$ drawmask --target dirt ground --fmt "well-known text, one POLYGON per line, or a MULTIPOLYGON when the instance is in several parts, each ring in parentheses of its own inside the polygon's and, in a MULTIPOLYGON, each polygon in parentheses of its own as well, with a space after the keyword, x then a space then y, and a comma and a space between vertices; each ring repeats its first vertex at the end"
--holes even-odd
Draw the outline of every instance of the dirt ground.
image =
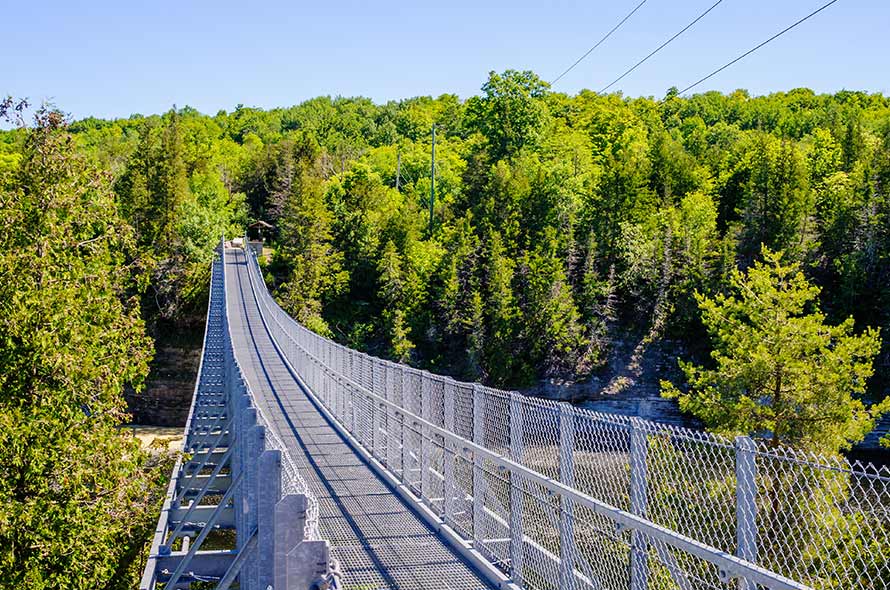
POLYGON ((126 425, 125 429, 131 431, 133 435, 139 439, 143 447, 147 449, 160 445, 165 444, 167 449, 171 451, 178 451, 181 447, 183 436, 183 431, 182 427, 169 427, 137 425, 126 425))

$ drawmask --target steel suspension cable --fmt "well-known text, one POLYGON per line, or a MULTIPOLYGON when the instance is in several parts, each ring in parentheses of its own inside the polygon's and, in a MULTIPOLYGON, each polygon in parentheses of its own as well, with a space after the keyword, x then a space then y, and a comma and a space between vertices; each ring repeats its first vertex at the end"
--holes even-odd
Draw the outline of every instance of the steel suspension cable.
POLYGON ((564 71, 552 81, 550 83, 551 86, 555 85, 558 81, 572 70, 603 43, 647 2, 647 0, 643 0, 634 8, 593 46, 564 71))
POLYGON ((839 0, 831 0, 820 7, 781 31, 717 69, 680 91, 680 95, 695 87, 756 51, 804 22, 827 8, 839 0))
POLYGON ((696 18, 650 53, 631 67, 610 83, 597 92, 601 94, 613 86, 640 66, 692 27, 720 4, 724 1, 718 0, 706 10, 697 16, 696 18))

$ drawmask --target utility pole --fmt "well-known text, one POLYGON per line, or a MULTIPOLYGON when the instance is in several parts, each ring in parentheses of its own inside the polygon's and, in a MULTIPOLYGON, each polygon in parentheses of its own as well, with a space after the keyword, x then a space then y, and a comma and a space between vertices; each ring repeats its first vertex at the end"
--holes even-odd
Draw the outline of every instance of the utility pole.
POLYGON ((434 123, 432 127, 432 139, 431 162, 431 185, 429 207, 429 230, 430 234, 432 236, 434 215, 435 193, 435 140, 436 136, 435 133, 436 127, 434 123))
POLYGON ((400 193, 400 179, 401 157, 400 152, 401 151, 397 152, 397 167, 396 184, 396 188, 400 193))

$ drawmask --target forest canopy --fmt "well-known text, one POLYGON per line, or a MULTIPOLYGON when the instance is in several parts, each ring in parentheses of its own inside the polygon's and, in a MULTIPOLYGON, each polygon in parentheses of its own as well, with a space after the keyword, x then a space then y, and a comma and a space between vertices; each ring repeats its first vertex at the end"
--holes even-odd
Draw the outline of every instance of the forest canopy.
MULTIPOLYGON (((317 97, 291 107, 266 110, 244 106, 210 116, 185 106, 160 115, 74 121, 69 128, 81 154, 112 175, 122 214, 132 228, 140 254, 134 261, 147 287, 141 305, 146 320, 198 321, 206 287, 206 261, 220 233, 236 234, 258 219, 273 225, 266 271, 280 303, 303 323, 350 346, 433 370, 505 387, 521 387, 546 379, 572 382, 599 375, 608 382, 617 363, 631 367, 652 346, 686 362, 711 363, 712 343, 697 298, 730 295, 735 274, 761 261, 764 246, 798 267, 818 293, 807 312, 820 310, 829 326, 851 323, 853 334, 875 329, 880 349, 870 360, 874 374, 858 394, 866 405, 883 398, 890 378, 890 351, 885 334, 890 320, 890 197, 890 98, 852 90, 820 95, 804 88, 755 97, 742 90, 681 96, 672 88, 662 98, 555 92, 533 72, 490 73, 477 97, 418 97, 378 104, 366 98, 317 97), (430 224, 431 130, 436 127, 435 200, 430 224)), ((0 172, 16 167, 21 132, 0 134, 0 172)), ((623 387, 612 379, 609 392, 623 387)))

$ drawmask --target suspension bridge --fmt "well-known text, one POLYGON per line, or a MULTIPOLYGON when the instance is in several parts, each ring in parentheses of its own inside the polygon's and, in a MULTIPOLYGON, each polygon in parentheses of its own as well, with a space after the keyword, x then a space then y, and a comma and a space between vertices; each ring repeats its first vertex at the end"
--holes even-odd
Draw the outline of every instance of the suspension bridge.
POLYGON ((213 265, 203 352, 180 459, 174 467, 140 588, 351 589, 533 589, 624 590, 722 588, 728 589, 887 588, 890 577, 890 472, 883 468, 768 447, 744 436, 733 439, 578 408, 458 381, 356 352, 311 332, 288 316, 269 294, 253 251, 222 244, 213 265))

